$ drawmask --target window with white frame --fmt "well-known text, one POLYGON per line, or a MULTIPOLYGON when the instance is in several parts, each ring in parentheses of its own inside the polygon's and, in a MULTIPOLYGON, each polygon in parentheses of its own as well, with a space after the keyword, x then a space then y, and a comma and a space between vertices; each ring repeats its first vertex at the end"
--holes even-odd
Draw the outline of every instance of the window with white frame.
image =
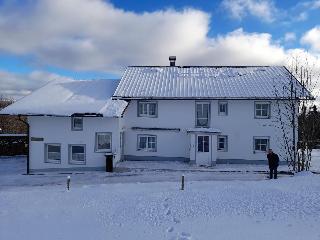
POLYGON ((69 146, 69 163, 72 164, 85 164, 86 162, 86 156, 85 145, 81 144, 72 144, 70 145, 69 146))
POLYGON ((266 152, 269 148, 269 137, 254 137, 254 151, 257 152, 266 152))
POLYGON ((72 117, 71 120, 71 125, 72 125, 71 127, 73 131, 79 131, 83 130, 83 118, 81 117, 72 117))
POLYGON ((210 109, 210 102, 196 102, 196 126, 199 127, 209 127, 209 123, 210 109))
POLYGON ((49 144, 45 144, 45 162, 48 163, 61 163, 61 145, 59 144, 47 143, 49 144))
POLYGON ((138 104, 138 116, 141 117, 157 117, 157 102, 151 101, 139 101, 138 104))
POLYGON ((227 116, 228 114, 228 102, 226 101, 219 101, 218 104, 218 114, 222 116, 227 116))
POLYGON ((95 144, 95 151, 98 152, 111 152, 112 142, 112 134, 107 132, 98 132, 96 133, 95 144))
POLYGON ((138 135, 138 150, 145 151, 156 152, 157 150, 156 145, 157 147, 157 139, 155 135, 138 135))
POLYGON ((217 146, 218 144, 217 149, 219 151, 227 151, 228 143, 228 138, 227 136, 223 136, 222 135, 218 136, 217 146))
POLYGON ((270 118, 270 102, 255 102, 255 118, 270 118))

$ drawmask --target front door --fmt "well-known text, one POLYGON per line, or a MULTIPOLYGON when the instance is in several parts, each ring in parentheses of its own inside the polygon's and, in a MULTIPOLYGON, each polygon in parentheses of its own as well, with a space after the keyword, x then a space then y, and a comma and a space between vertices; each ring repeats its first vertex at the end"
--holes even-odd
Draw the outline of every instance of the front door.
POLYGON ((211 135, 197 135, 196 161, 197 166, 198 165, 207 166, 211 166, 211 135))

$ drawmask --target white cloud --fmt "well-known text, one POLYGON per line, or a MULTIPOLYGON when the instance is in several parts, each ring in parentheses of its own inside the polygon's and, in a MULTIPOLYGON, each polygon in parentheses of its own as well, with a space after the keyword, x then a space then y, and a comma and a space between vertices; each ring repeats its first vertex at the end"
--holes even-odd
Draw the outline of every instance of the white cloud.
MULTIPOLYGON (((240 30, 215 38, 209 38, 207 34, 209 30, 210 17, 207 13, 189 8, 181 11, 170 10, 151 12, 140 14, 124 11, 100 0, 54 0, 44 0, 42 1, 30 1, 33 3, 18 9, 8 7, 0 11, 0 50, 19 55, 33 55, 38 64, 49 65, 75 70, 81 70, 115 72, 119 71, 121 67, 134 64, 168 64, 168 55, 177 55, 181 64, 217 64, 221 63, 236 64, 266 64, 276 62, 277 57, 267 52, 276 51, 276 55, 283 52, 282 48, 272 42, 271 36, 267 34, 249 33, 240 30), (247 44, 255 46, 255 53, 251 47, 246 48, 247 44), (227 53, 216 56, 216 52, 222 53, 224 49, 227 53), (228 43, 232 41, 232 46, 228 43)), ((265 12, 263 7, 254 6, 259 12, 265 12)), ((267 3, 261 2, 262 6, 267 3)))
MULTIPOLYGON (((121 73, 122 68, 128 65, 168 65, 168 55, 177 55, 177 64, 182 65, 283 65, 288 57, 287 51, 280 45, 272 39, 272 35, 265 33, 249 33, 240 28, 226 34, 215 37, 209 37, 210 15, 202 11, 191 9, 177 11, 172 9, 139 14, 121 10, 101 0, 41 0, 36 1, 30 1, 31 5, 23 5, 19 8, 8 5, 0 10, 0 50, 19 56, 33 56, 35 66, 48 65, 73 70, 102 71, 106 72, 121 73)), ((0 71, 1 94, 22 96, 48 81, 62 76, 38 71, 25 75, 0 71)))
POLYGON ((301 39, 301 43, 304 44, 309 45, 312 51, 319 53, 320 53, 320 26, 316 26, 305 33, 301 39))
POLYGON ((296 40, 296 34, 293 32, 287 32, 286 34, 285 32, 284 40, 287 42, 291 42, 296 40))
POLYGON ((34 71, 30 73, 26 74, 21 74, 0 70, 0 84, 1 88, 0 92, 0 96, 8 97, 12 97, 18 99, 25 95, 29 94, 34 90, 44 85, 48 82, 58 79, 66 79, 66 77, 63 77, 56 74, 46 72, 38 71, 34 71))
POLYGON ((251 15, 261 19, 266 22, 272 22, 275 20, 276 16, 277 9, 274 5, 273 1, 263 0, 223 0, 222 5, 223 7, 229 11, 232 17, 240 20, 247 16, 247 15, 251 15))

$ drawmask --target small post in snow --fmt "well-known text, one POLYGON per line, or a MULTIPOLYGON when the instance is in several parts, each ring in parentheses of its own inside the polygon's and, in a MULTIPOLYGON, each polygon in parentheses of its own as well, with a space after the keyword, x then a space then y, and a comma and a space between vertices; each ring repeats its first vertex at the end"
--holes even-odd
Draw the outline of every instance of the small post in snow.
POLYGON ((182 175, 181 182, 181 190, 184 190, 184 175, 182 175))
POLYGON ((71 178, 69 175, 67 178, 67 190, 69 191, 70 190, 70 186, 71 178))

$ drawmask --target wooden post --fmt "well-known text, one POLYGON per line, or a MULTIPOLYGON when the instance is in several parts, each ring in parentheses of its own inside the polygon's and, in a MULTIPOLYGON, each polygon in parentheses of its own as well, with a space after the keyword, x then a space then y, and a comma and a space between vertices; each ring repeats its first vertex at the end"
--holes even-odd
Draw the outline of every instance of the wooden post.
POLYGON ((184 175, 182 175, 181 182, 181 190, 184 190, 184 175))

